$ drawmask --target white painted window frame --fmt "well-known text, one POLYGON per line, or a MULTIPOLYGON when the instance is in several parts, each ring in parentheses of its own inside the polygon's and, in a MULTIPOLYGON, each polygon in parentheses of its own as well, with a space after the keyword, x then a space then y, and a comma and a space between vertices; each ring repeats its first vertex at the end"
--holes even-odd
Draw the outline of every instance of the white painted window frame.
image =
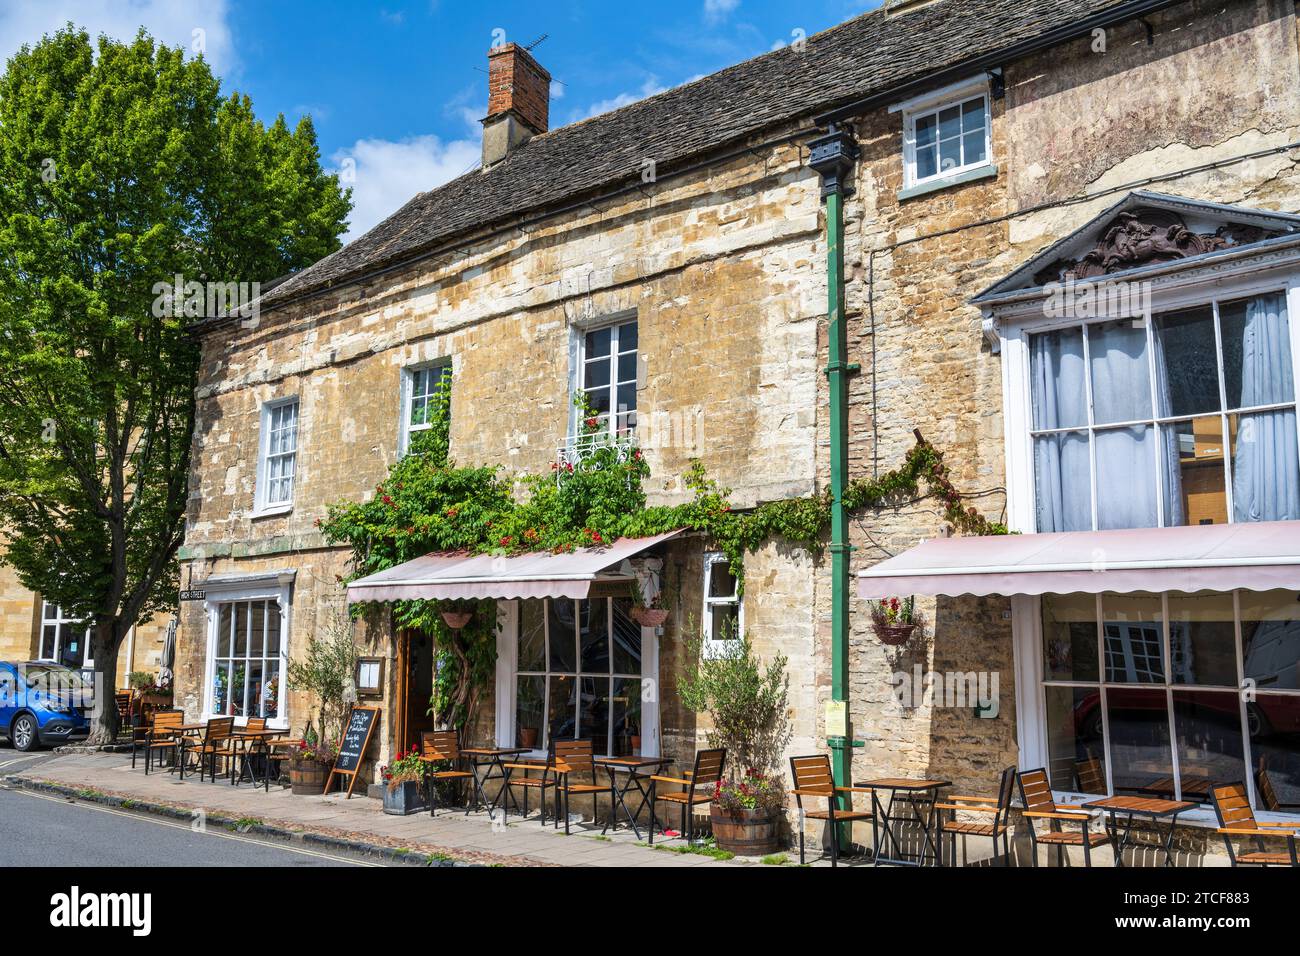
MULTIPOLYGON (((516 695, 518 671, 518 644, 521 615, 520 600, 498 601, 495 729, 497 745, 501 747, 516 747, 516 695)), ((658 637, 656 628, 642 626, 641 631, 642 646, 641 661, 641 752, 648 756, 659 756, 661 746, 658 637)), ((548 656, 548 670, 544 672, 543 715, 549 714, 550 673, 548 656)), ((530 755, 543 757, 546 753, 546 734, 550 728, 542 727, 538 746, 530 755)), ((613 677, 638 677, 634 675, 610 671, 613 677)), ((544 626, 549 632, 549 614, 543 613, 544 626)), ((612 608, 608 598, 596 598, 605 601, 612 608)), ((528 674, 543 674, 529 670, 528 674)))
MULTIPOLYGON (((703 578, 702 632, 704 639, 702 652, 706 658, 714 659, 726 657, 736 653, 738 638, 744 635, 744 607, 743 596, 735 592, 728 597, 713 597, 710 593, 714 569, 720 565, 729 567, 729 559, 722 552, 707 552, 704 557, 703 578), (712 609, 721 606, 735 606, 737 611, 737 631, 734 639, 714 634, 712 609)), ((735 587, 739 590, 739 579, 735 587)))
POLYGON ((408 451, 412 435, 430 428, 429 423, 411 426, 411 416, 415 395, 414 389, 416 377, 419 373, 435 369, 444 369, 443 375, 451 374, 452 364, 450 359, 444 358, 411 365, 402 368, 400 382, 398 457, 403 457, 408 451))
POLYGON ((903 123, 903 148, 904 190, 941 183, 976 171, 995 168, 992 138, 992 97, 987 76, 981 75, 894 105, 889 111, 902 113, 903 123), (984 111, 985 155, 983 159, 947 169, 940 168, 930 176, 918 177, 916 173, 916 125, 918 121, 932 115, 936 117, 939 112, 954 106, 959 107, 976 98, 982 98, 984 111))
MULTIPOLYGON (((220 618, 220 606, 224 604, 260 600, 275 601, 279 608, 281 619, 278 680, 280 691, 279 715, 267 720, 267 726, 276 729, 288 729, 290 725, 290 696, 287 691, 287 669, 292 611, 291 601, 294 576, 293 572, 274 572, 266 575, 241 578, 235 583, 209 582, 204 585, 205 593, 206 633, 205 668, 201 719, 206 721, 220 715, 214 713, 214 686, 216 663, 217 634, 220 618)), ((236 718, 236 725, 246 725, 247 717, 236 718)))
MULTIPOLYGON (((610 362, 610 385, 601 387, 609 389, 611 406, 609 416, 616 424, 619 413, 616 404, 619 385, 633 384, 635 395, 644 387, 645 363, 641 340, 641 330, 637 310, 629 310, 588 322, 575 322, 572 327, 571 371, 570 392, 569 439, 574 442, 580 433, 578 411, 572 403, 579 393, 586 393, 585 380, 585 369, 588 362, 608 358, 610 362), (591 356, 586 354, 586 335, 606 328, 612 329, 609 355, 591 356), (632 379, 619 379, 617 370, 619 354, 634 354, 636 358, 636 377, 632 379), (618 331, 619 327, 631 324, 637 326, 637 348, 633 350, 621 350, 618 331)), ((631 411, 636 418, 622 435, 632 436, 636 434, 640 411, 639 395, 636 408, 631 411)))
MULTIPOLYGON (((263 402, 260 411, 260 423, 255 498, 254 517, 284 514, 292 511, 301 475, 299 453, 301 448, 302 412, 299 396, 293 395, 263 402), (294 470, 290 485, 290 495, 288 501, 271 503, 268 499, 270 478, 269 473, 269 453, 273 412, 291 405, 295 406, 293 465, 294 470)), ((291 453, 281 453, 276 457, 286 457, 291 453)))
MULTIPOLYGON (((86 623, 84 621, 66 616, 60 607, 42 599, 40 628, 39 632, 38 655, 44 651, 45 626, 53 625, 56 630, 53 657, 40 656, 42 660, 49 660, 61 663, 60 654, 66 633, 75 625, 86 623), (47 613, 52 609, 53 615, 47 613)), ((81 668, 93 668, 94 662, 91 652, 91 629, 87 625, 82 636, 83 647, 81 668)))

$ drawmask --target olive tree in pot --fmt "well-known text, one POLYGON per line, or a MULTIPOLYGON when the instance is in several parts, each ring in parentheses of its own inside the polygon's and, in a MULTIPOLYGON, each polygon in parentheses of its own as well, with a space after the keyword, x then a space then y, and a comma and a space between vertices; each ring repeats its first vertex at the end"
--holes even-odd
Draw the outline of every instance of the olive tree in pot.
POLYGON ((341 612, 336 612, 326 627, 323 635, 310 637, 303 657, 289 660, 287 675, 290 690, 307 692, 313 695, 319 712, 319 737, 309 728, 304 738, 307 744, 291 757, 290 777, 295 793, 322 792, 329 767, 333 762, 347 722, 350 702, 355 700, 354 676, 357 658, 350 619, 341 612), (320 790, 314 790, 319 781, 320 790))
POLYGON ((678 690, 684 705, 694 712, 707 715, 712 725, 705 735, 709 746, 727 748, 727 777, 718 783, 710 809, 714 837, 719 847, 741 855, 759 855, 773 852, 777 847, 782 796, 776 767, 791 734, 787 713, 788 681, 785 656, 777 655, 764 664, 743 634, 709 647, 699 634, 688 642, 688 672, 678 678, 678 690))

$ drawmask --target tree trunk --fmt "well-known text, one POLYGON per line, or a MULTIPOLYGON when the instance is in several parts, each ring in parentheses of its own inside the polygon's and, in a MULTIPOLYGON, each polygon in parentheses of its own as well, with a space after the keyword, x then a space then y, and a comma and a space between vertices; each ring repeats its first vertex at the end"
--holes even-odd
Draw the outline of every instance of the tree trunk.
POLYGON ((114 696, 117 690, 116 681, 118 655, 121 642, 121 634, 117 632, 113 621, 98 622, 91 639, 91 648, 94 661, 96 713, 93 718, 88 743, 92 745, 108 745, 116 742, 118 729, 118 715, 114 696))

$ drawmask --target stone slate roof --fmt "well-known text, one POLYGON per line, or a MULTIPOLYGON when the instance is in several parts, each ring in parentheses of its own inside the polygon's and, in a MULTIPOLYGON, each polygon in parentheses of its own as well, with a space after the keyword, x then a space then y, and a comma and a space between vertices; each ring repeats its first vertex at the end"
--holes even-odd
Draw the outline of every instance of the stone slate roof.
POLYGON ((438 188, 421 193, 367 233, 265 294, 263 308, 358 277, 361 273, 401 263, 465 234, 550 208, 640 177, 643 157, 653 158, 661 176, 692 157, 725 147, 765 129, 790 122, 897 87, 984 54, 996 53, 1078 20, 1125 5, 1124 0, 944 0, 912 11, 889 14, 877 9, 807 39, 804 52, 785 47, 625 107, 533 138, 488 170, 474 170, 438 188))

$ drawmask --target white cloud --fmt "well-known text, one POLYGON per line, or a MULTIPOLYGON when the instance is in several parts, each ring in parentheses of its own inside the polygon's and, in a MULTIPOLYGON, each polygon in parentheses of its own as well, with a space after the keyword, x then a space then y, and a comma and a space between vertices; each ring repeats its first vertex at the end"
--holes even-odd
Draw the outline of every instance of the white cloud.
POLYGON ((580 109, 572 112, 569 119, 570 123, 576 122, 626 106, 630 104, 665 91, 668 87, 661 85, 657 76, 650 75, 643 83, 639 90, 635 92, 622 92, 614 97, 593 103, 584 110, 580 109))
POLYGON ((740 5, 740 0, 704 0, 704 15, 706 20, 713 23, 719 22, 727 18, 740 5))
POLYGON ((481 160, 481 141, 462 139, 444 141, 432 134, 395 141, 376 139, 359 139, 352 147, 336 151, 330 158, 347 186, 352 186, 354 207, 348 232, 344 237, 345 242, 355 239, 394 212, 419 192, 430 190, 465 173, 481 160))
POLYGON ((54 32, 69 21, 87 30, 93 39, 102 33, 121 41, 131 40, 140 27, 144 27, 158 40, 172 46, 180 45, 191 54, 202 51, 216 74, 223 75, 233 70, 237 62, 229 21, 228 0, 42 0, 38 2, 0 2, 0 60, 8 60, 24 43, 35 44, 45 34, 54 32))

